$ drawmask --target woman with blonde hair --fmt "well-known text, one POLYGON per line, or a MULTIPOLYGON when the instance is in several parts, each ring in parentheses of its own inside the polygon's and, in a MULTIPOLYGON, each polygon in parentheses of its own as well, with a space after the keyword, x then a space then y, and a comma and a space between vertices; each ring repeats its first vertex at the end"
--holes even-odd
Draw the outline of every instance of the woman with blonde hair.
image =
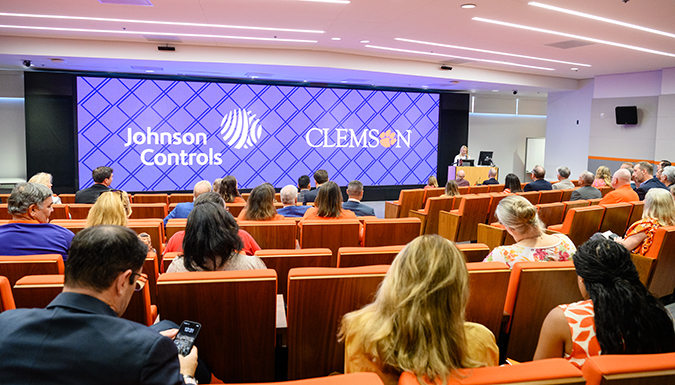
POLYGON ((357 219, 356 215, 353 211, 342 209, 342 195, 339 187, 335 182, 329 181, 321 185, 315 201, 315 206, 307 210, 303 216, 303 220, 314 219, 357 219))
POLYGON ((564 234, 556 234, 548 235, 543 230, 543 225, 538 217, 536 208, 526 199, 521 196, 508 196, 500 201, 495 213, 499 222, 514 239, 516 243, 512 245, 497 247, 485 258, 484 262, 505 262, 511 269, 516 262, 535 262, 566 261, 570 260, 576 251, 576 247, 570 239, 564 234))
POLYGON ((111 191, 103 192, 98 198, 96 202, 89 211, 85 227, 90 227, 98 225, 113 225, 128 226, 128 219, 131 214, 131 208, 128 195, 126 192, 119 190, 113 190, 111 191))
POLYGON ((600 166, 596 171, 595 179, 591 187, 599 188, 607 186, 611 186, 612 176, 610 171, 608 167, 604 166, 600 166))
MULTIPOLYGON (((239 214, 237 219, 240 221, 245 220, 261 221, 272 220, 279 220, 284 219, 284 216, 278 214, 274 206, 275 192, 274 187, 268 183, 263 183, 252 190, 245 207, 239 214)), ((222 188, 225 184, 225 177, 221 186, 221 193, 223 190, 222 188)))
POLYGON ((465 321, 465 310, 469 297, 468 274, 463 256, 453 243, 437 235, 424 235, 413 240, 397 255, 383 281, 372 303, 359 310, 347 314, 343 317, 339 337, 345 341, 345 372, 376 372, 387 385, 396 384, 401 373, 407 371, 413 372, 421 383, 446 383, 457 369, 498 365, 499 352, 493 334, 482 325, 465 321))
MULTIPOLYGON (((39 172, 30 178, 29 183, 38 183, 43 185, 51 189, 53 185, 52 183, 53 179, 52 175, 48 173, 43 172, 39 172)), ((60 197, 53 193, 53 204, 62 204, 60 197)))
POLYGON ((668 190, 660 188, 651 188, 645 196, 642 219, 632 224, 626 233, 624 239, 616 238, 615 240, 634 253, 645 255, 651 246, 656 230, 662 226, 671 226, 675 225, 675 204, 672 196, 668 190))
POLYGON ((458 188, 460 188, 459 187, 455 180, 450 180, 446 183, 445 190, 443 196, 453 196, 460 195, 458 188))
POLYGON ((429 176, 427 184, 424 188, 425 189, 434 188, 438 188, 438 182, 436 177, 432 175, 433 176, 429 176))

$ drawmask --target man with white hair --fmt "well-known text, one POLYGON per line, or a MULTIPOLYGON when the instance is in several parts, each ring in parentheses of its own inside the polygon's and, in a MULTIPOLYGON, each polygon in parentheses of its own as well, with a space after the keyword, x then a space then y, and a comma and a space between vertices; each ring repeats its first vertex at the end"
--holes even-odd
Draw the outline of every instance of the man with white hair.
POLYGON ((630 187, 631 175, 630 170, 622 168, 615 172, 612 179, 612 186, 614 190, 609 192, 600 202, 599 205, 604 205, 623 202, 632 202, 639 201, 639 197, 635 191, 630 187))
POLYGON ((675 166, 666 166, 661 170, 660 175, 660 180, 666 187, 670 188, 671 185, 675 184, 675 166))
POLYGON ((364 193, 363 185, 360 181, 355 180, 348 183, 347 192, 349 198, 347 202, 343 203, 342 207, 343 209, 352 211, 358 216, 375 216, 375 212, 373 208, 360 202, 363 197, 363 191, 364 193))
POLYGON ((13 219, 7 224, 0 226, 0 255, 13 256, 43 254, 60 254, 65 262, 68 256, 68 251, 74 235, 70 230, 48 223, 50 215, 53 211, 52 204, 52 191, 44 185, 36 183, 20 183, 15 186, 8 200, 8 211, 13 219))
POLYGON ((166 226, 169 219, 176 218, 187 218, 189 214, 192 210, 194 206, 194 200, 200 195, 207 192, 211 191, 212 187, 210 181, 203 180, 196 183, 193 190, 193 202, 184 202, 178 203, 174 209, 164 218, 164 226, 166 226))
POLYGON ((572 192, 570 199, 572 201, 586 199, 595 199, 602 198, 602 193, 596 188, 592 186, 594 179, 594 175, 588 171, 583 171, 579 177, 579 184, 581 187, 572 192))
POLYGON ((568 179, 571 173, 568 167, 564 166, 557 167, 557 179, 560 181, 551 187, 555 190, 570 189, 574 189, 576 186, 568 179))
POLYGON ((297 203, 298 189, 292 185, 288 185, 284 187, 280 190, 281 203, 285 206, 282 208, 277 210, 277 213, 286 217, 302 217, 308 209, 313 206, 305 205, 298 206, 297 203))
POLYGON ((470 182, 469 181, 465 179, 465 171, 463 170, 458 170, 456 174, 456 178, 455 180, 457 184, 459 187, 463 187, 470 186, 470 182))

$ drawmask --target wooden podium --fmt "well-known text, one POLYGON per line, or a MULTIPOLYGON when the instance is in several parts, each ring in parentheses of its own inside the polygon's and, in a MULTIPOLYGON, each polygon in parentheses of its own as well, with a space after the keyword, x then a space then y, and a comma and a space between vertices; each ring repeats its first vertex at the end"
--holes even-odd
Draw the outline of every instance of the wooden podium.
POLYGON ((489 166, 477 166, 473 167, 467 166, 448 166, 448 180, 452 180, 456 179, 456 172, 462 169, 465 173, 465 179, 470 182, 472 186, 480 184, 484 181, 489 179, 488 173, 491 168, 495 168, 497 170, 497 174, 496 179, 498 176, 498 168, 489 166))

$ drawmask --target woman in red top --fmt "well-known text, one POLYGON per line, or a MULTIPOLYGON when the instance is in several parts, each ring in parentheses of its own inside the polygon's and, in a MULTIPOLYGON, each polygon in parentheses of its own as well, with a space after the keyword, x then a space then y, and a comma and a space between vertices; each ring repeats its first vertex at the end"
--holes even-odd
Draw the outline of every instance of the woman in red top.
POLYGON ((239 221, 248 220, 258 221, 275 220, 280 220, 285 219, 284 216, 277 214, 274 204, 275 192, 274 187, 268 183, 263 183, 252 190, 245 207, 240 213, 237 218, 239 221))
POLYGON ((218 191, 226 203, 245 203, 245 200, 241 196, 238 190, 238 184, 236 178, 233 176, 226 176, 220 180, 219 189, 218 191))
POLYGON ((335 182, 329 181, 324 183, 319 190, 315 203, 315 207, 308 209, 303 216, 303 220, 324 219, 357 219, 355 213, 349 210, 342 209, 342 195, 338 185, 335 182))

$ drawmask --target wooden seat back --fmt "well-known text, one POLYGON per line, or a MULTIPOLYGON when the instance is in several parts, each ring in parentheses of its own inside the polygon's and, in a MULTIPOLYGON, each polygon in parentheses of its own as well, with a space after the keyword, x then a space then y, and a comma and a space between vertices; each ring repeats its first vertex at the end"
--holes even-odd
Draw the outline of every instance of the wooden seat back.
POLYGON ((466 320, 479 323, 491 330, 498 341, 499 337, 510 274, 510 269, 505 263, 497 262, 478 262, 466 264, 469 274, 470 296, 466 311, 466 320))
POLYGON ((290 250, 286 249, 269 249, 256 251, 255 255, 261 259, 269 269, 274 269, 277 274, 277 293, 283 295, 285 302, 287 302, 288 273, 291 269, 301 267, 331 267, 332 253, 330 249, 324 248, 317 248, 313 249, 294 249, 290 250))
POLYGON ((560 202, 555 203, 551 203, 541 204, 536 205, 537 211, 538 216, 542 223, 546 226, 561 224, 563 220, 563 216, 565 209, 565 205, 560 202))
POLYGON ((631 253, 631 259, 638 273, 640 281, 645 287, 649 287, 657 260, 653 258, 643 256, 635 253, 631 253))
POLYGON ((470 186, 468 192, 470 194, 477 194, 488 193, 489 191, 489 186, 487 185, 481 185, 479 186, 470 186))
POLYGON ((337 253, 340 247, 355 247, 360 246, 360 221, 352 219, 337 219, 335 220, 311 220, 299 222, 300 230, 300 238, 299 243, 302 248, 328 248, 332 251, 333 255, 331 262, 331 266, 337 266, 337 253))
POLYGON ((227 205, 226 203, 227 210, 232 214, 234 218, 237 218, 240 213, 244 208, 246 205, 246 203, 228 203, 227 205))
POLYGON ((337 268, 379 265, 390 265, 394 259, 405 246, 403 245, 397 245, 393 246, 369 247, 341 247, 338 252, 337 263, 337 268))
POLYGON ((675 353, 662 353, 660 354, 618 355, 607 355, 593 356, 588 358, 582 369, 587 385, 641 385, 645 384, 654 385, 670 385, 675 383, 675 353))
MULTIPOLYGON (((562 357, 529 362, 525 362, 517 365, 507 365, 477 368, 473 369, 460 369, 458 375, 448 378, 448 385, 490 385, 497 384, 532 385, 554 384, 563 385, 584 385, 586 381, 583 376, 581 370, 562 357)), ((404 372, 399 379, 398 385, 419 385, 416 376, 410 372, 404 372)))
POLYGON ((445 188, 444 187, 440 187, 438 188, 430 188, 424 189, 425 194, 424 195, 423 202, 421 207, 424 207, 428 199, 441 196, 445 192, 445 188))
POLYGON ((505 188, 505 184, 492 184, 494 185, 489 185, 489 189, 488 192, 491 193, 502 193, 505 188))
POLYGON ((567 235, 574 244, 575 245, 580 245, 587 241, 594 233, 598 232, 604 213, 604 206, 594 206, 573 208, 569 211, 562 225, 561 232, 567 235))
POLYGON ((395 219, 369 218, 364 220, 364 235, 363 246, 368 247, 400 245, 404 245, 416 238, 420 234, 421 222, 418 218, 401 218, 395 219))
POLYGON ((168 194, 162 193, 151 193, 153 194, 145 193, 137 193, 133 195, 133 204, 148 203, 162 203, 168 206, 169 202, 169 198, 168 194))
POLYGON ((86 221, 90 209, 93 207, 93 204, 84 204, 68 203, 68 211, 70 215, 70 219, 85 219, 86 221))
POLYGON ((290 380, 323 376, 344 370, 344 344, 338 343, 336 335, 341 319, 346 313, 359 309, 373 301, 376 292, 390 266, 365 266, 350 268, 304 268, 292 269, 289 273, 288 302, 288 376, 290 380))
POLYGON ((429 198, 426 202, 424 210, 411 210, 408 217, 420 219, 421 223, 420 230, 420 235, 425 234, 437 234, 438 230, 438 218, 440 210, 448 211, 452 210, 454 201, 456 197, 452 196, 446 197, 437 197, 429 198))
POLYGON ((652 244, 647 252, 644 256, 656 259, 656 264, 650 285, 648 287, 649 291, 653 293, 657 298, 672 294, 675 287, 675 274, 672 273, 675 271, 675 226, 665 226, 657 229, 654 235, 652 244))
POLYGON ((148 218, 144 219, 129 219, 128 223, 128 227, 133 230, 138 234, 144 232, 150 235, 152 247, 155 249, 158 254, 162 254, 163 252, 165 240, 163 220, 158 218, 148 218))
POLYGON ((509 245, 516 243, 512 236, 502 227, 499 227, 491 225, 482 224, 478 224, 477 231, 477 242, 485 245, 491 250, 498 246, 509 245))
POLYGON ((623 202, 625 203, 620 203, 604 205, 605 211, 600 227, 600 232, 611 231, 615 234, 622 236, 625 234, 633 207, 633 205, 623 202))
POLYGON ((180 231, 185 231, 186 224, 187 222, 187 218, 173 218, 168 220, 165 229, 165 234, 167 241, 176 233, 180 231))
POLYGON ((491 196, 467 196, 463 197, 458 210, 449 212, 445 211, 441 211, 439 215, 439 230, 438 234, 454 242, 475 241, 477 238, 477 227, 479 223, 485 223, 489 208, 491 196))
POLYGON ((53 204, 52 207, 55 210, 49 215, 50 220, 57 219, 70 219, 70 213, 69 215, 68 205, 64 204, 53 204))
POLYGON ((11 287, 9 280, 5 276, 0 276, 0 312, 7 310, 12 310, 16 308, 11 287))
POLYGON ((605 197, 609 192, 613 191, 613 188, 610 186, 604 186, 600 188, 599 189, 602 195, 602 197, 605 197))
POLYGON ((49 222, 52 224, 57 225, 65 228, 71 231, 76 234, 80 231, 84 229, 86 224, 86 219, 56 219, 49 222))
POLYGON ((194 195, 191 193, 173 193, 169 195, 169 204, 188 202, 192 202, 194 199, 194 195))
POLYGON ((585 207, 591 205, 589 204, 591 203, 586 200, 579 200, 575 201, 564 201, 561 203, 565 204, 565 211, 563 217, 563 218, 566 217, 567 213, 573 208, 580 207, 585 207))
POLYGON ((633 206, 629 220, 628 225, 629 226, 641 219, 643 214, 644 206, 644 201, 641 201, 637 202, 630 202, 633 206))
POLYGON ((540 195, 538 204, 542 204, 553 203, 561 202, 563 191, 561 190, 547 190, 545 191, 540 191, 540 195))
POLYGON ((591 206, 596 205, 598 205, 602 199, 603 198, 595 198, 593 199, 589 199, 587 200, 591 206))
POLYGON ((278 220, 276 221, 243 221, 239 222, 240 229, 247 231, 255 240, 258 245, 263 249, 295 249, 296 245, 296 240, 297 226, 295 220, 278 220))
POLYGON ((5 276, 9 281, 11 287, 21 278, 27 275, 58 274, 64 274, 64 266, 63 257, 58 254, 45 254, 43 255, 7 256, 0 256, 0 276, 5 276))
POLYGON ((486 244, 478 243, 463 243, 459 244, 456 244, 457 248, 464 254, 465 260, 467 262, 482 262, 486 258, 490 251, 490 248, 486 244))
POLYGON ((244 382, 269 382, 274 380, 274 359, 276 304, 276 274, 273 269, 214 272, 197 272, 167 273, 160 276, 158 282, 158 307, 161 311, 162 318, 180 322, 185 319, 201 323, 202 327, 196 342, 199 347, 199 355, 217 378, 227 383, 244 382))
POLYGON ((142 219, 157 218, 161 219, 165 218, 168 214, 168 203, 131 203, 132 213, 129 219, 142 219))
POLYGON ((508 196, 514 195, 515 194, 491 193, 490 195, 491 197, 488 215, 487 214, 485 223, 488 224, 497 221, 496 214, 496 209, 501 200, 508 196))
POLYGON ((398 218, 407 217, 410 210, 417 210, 423 207, 423 202, 425 194, 425 190, 421 189, 410 189, 406 190, 401 190, 398 202, 385 202, 385 218, 398 218))
MULTIPOLYGON (((11 220, 12 218, 8 211, 8 204, 6 203, 1 203, 0 206, 0 219, 5 220, 11 220)), ((3 202, 6 202, 6 200, 3 200, 3 202)))
POLYGON ((576 190, 576 188, 571 188, 573 189, 565 189, 561 190, 562 192, 561 201, 563 202, 568 201, 571 199, 571 195, 574 190, 576 190))
POLYGON ((519 192, 515 194, 523 197, 528 200, 531 204, 535 205, 539 203, 540 195, 540 191, 530 191, 526 192, 519 192))
POLYGON ((74 204, 75 202, 75 195, 77 194, 58 194, 63 204, 74 204))
POLYGON ((511 332, 506 356, 520 362, 532 360, 538 340, 538 332, 549 311, 559 305, 583 300, 578 287, 577 277, 573 262, 567 262, 521 262, 514 264, 511 274, 504 311, 510 315, 510 323, 506 330, 511 332))
POLYGON ((458 190, 460 195, 465 195, 469 194, 470 186, 461 186, 457 188, 459 189, 458 190))

